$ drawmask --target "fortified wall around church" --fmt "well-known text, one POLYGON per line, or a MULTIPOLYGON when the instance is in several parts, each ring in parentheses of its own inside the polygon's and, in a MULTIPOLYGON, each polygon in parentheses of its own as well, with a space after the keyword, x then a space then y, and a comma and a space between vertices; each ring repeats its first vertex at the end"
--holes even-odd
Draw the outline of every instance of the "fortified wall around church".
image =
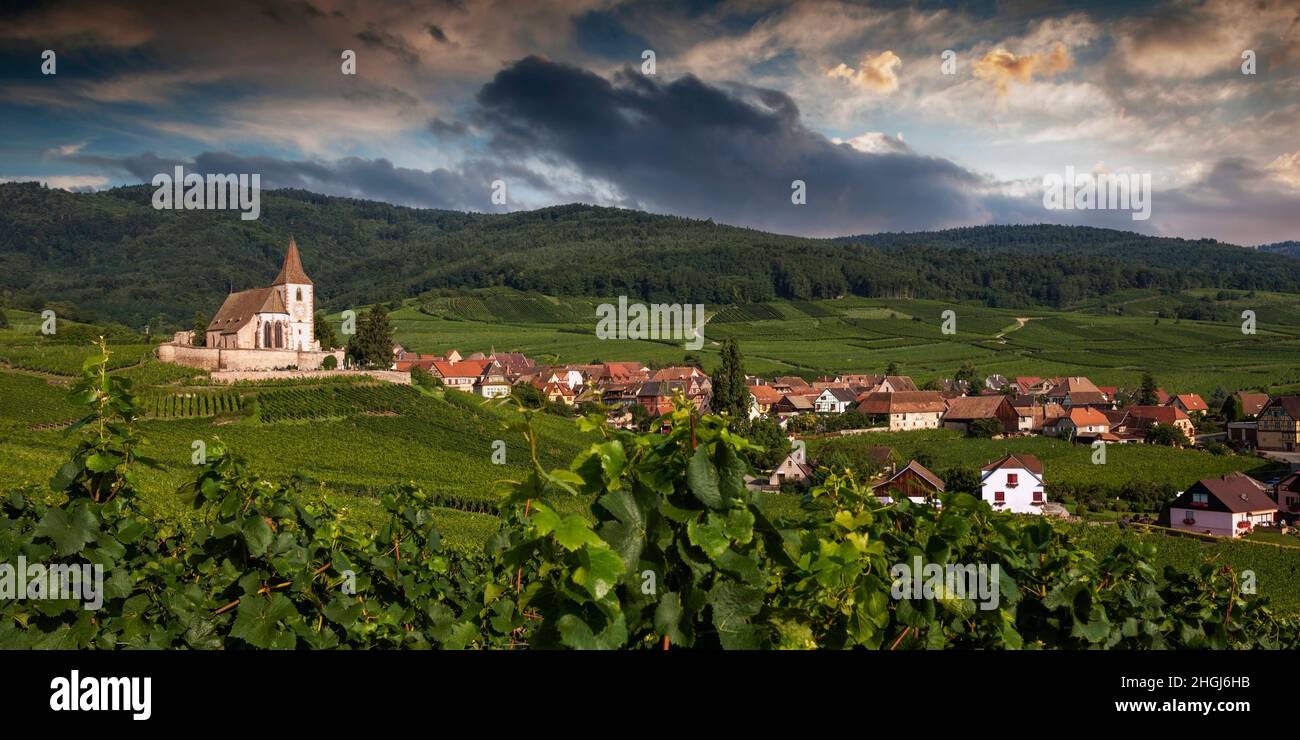
POLYGON ((172 342, 160 345, 157 350, 157 358, 161 361, 212 371, 262 371, 296 369, 301 370, 321 370, 326 357, 336 357, 336 367, 343 367, 344 349, 325 351, 268 349, 244 349, 213 347, 199 347, 184 343, 179 337, 172 342))

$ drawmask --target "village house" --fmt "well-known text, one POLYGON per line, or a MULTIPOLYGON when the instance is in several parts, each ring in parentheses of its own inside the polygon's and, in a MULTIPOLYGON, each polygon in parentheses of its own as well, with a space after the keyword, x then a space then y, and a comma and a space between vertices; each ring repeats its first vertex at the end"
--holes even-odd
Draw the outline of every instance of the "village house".
POLYGON ((1057 436, 1075 439, 1082 441, 1100 439, 1104 441, 1118 441, 1118 437, 1109 434, 1110 428, 1109 419, 1102 412, 1090 407, 1074 407, 1069 410, 1068 414, 1058 420, 1055 426, 1057 436))
POLYGON ((947 411, 942 415, 942 428, 968 432, 972 423, 981 419, 992 419, 998 422, 1002 433, 1017 432, 1021 418, 1006 396, 1000 395, 955 398, 949 401, 947 411))
POLYGON ((995 511, 1005 511, 1013 513, 1040 514, 1045 503, 1044 470, 1041 462, 1034 456, 1022 453, 1008 453, 1001 458, 981 468, 981 497, 992 505, 995 511))
POLYGON ((778 417, 788 417, 808 413, 814 413, 814 407, 812 401, 806 396, 793 393, 787 393, 776 403, 771 407, 778 417))
POLYGON ((1018 417, 1017 430, 1021 434, 1046 433, 1048 426, 1054 426, 1057 420, 1065 415, 1065 409, 1058 404, 1039 402, 1035 396, 1018 396, 1009 400, 1018 417))
POLYGON ((1275 524, 1278 512, 1277 504, 1248 476, 1237 474, 1221 478, 1200 480, 1177 497, 1168 507, 1168 517, 1171 528, 1223 537, 1238 537, 1247 534, 1257 526, 1275 524))
POLYGON ((1283 478, 1276 486, 1274 490, 1274 500, 1278 508, 1278 517, 1280 522, 1288 524, 1295 524, 1300 518, 1300 471, 1296 471, 1283 478))
POLYGON ((1129 427, 1130 431, 1139 432, 1143 435, 1155 424, 1175 427, 1181 430, 1189 441, 1194 440, 1195 428, 1189 417, 1180 409, 1174 406, 1140 406, 1136 405, 1124 407, 1124 411, 1128 413, 1130 421, 1129 427))
POLYGON ((881 503, 890 504, 897 498, 905 497, 914 504, 921 504, 935 502, 945 489, 944 481, 915 460, 911 460, 908 464, 890 475, 880 482, 872 486, 873 492, 881 503))
POLYGON ((1227 398, 1219 411, 1222 416, 1231 421, 1238 421, 1255 418, 1269 401, 1270 397, 1266 393, 1244 392, 1236 392, 1227 398))
POLYGON ((1205 414, 1208 410, 1208 406, 1204 400, 1197 394, 1175 394, 1171 399, 1168 405, 1178 408, 1190 417, 1194 414, 1205 414))
POLYGON ((806 448, 802 445, 796 445, 791 451, 769 476, 768 485, 774 487, 779 487, 783 482, 791 481, 804 485, 811 484, 813 477, 813 469, 806 461, 806 448))
POLYGON ((842 413, 857 400, 857 394, 846 387, 827 387, 814 400, 814 412, 823 414, 836 413, 842 413))
POLYGON ((1072 376, 1058 379, 1044 395, 1046 401, 1059 404, 1067 409, 1077 407, 1111 408, 1112 400, 1093 383, 1088 378, 1080 376, 1072 376))
POLYGON ((771 413, 774 406, 781 400, 781 396, 773 387, 765 385, 749 385, 748 389, 751 396, 751 419, 771 413))
POLYGON ((947 405, 941 395, 934 391, 901 391, 899 392, 873 392, 864 395, 856 407, 859 412, 872 417, 880 417, 886 420, 891 431, 938 428, 947 405))
POLYGON ((431 363, 430 373, 435 377, 441 380, 446 387, 471 393, 475 392, 475 386, 485 374, 490 366, 494 365, 493 361, 484 359, 478 360, 467 359, 456 362, 444 360, 436 360, 431 363))
POLYGON ((1300 448, 1300 395, 1284 395, 1271 400, 1262 408, 1257 417, 1257 445, 1259 450, 1282 451, 1294 451, 1300 448))
POLYGON ((571 406, 575 405, 577 394, 573 388, 566 384, 559 382, 549 381, 544 383, 540 386, 540 390, 549 402, 571 406))

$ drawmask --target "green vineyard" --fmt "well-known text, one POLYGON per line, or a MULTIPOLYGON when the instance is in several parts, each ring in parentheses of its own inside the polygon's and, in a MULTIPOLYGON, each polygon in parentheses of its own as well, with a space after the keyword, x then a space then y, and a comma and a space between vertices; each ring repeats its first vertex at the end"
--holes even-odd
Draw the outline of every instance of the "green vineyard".
POLYGON ((264 422, 290 421, 345 417, 360 414, 400 414, 423 396, 412 386, 385 384, 372 385, 355 384, 297 388, 286 388, 260 392, 258 396, 259 419, 264 422))
POLYGON ((238 392, 216 392, 156 393, 144 396, 145 417, 153 419, 177 419, 210 417, 225 413, 232 413, 242 411, 244 404, 243 398, 238 392))

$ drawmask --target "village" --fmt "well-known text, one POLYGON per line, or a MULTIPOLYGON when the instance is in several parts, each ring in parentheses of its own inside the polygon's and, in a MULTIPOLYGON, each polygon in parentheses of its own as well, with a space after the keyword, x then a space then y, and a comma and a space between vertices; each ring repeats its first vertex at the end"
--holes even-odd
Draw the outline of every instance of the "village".
MULTIPOLYGON (((1157 387, 1155 403, 1135 403, 1138 391, 1097 385, 1085 377, 990 377, 977 389, 965 381, 940 381, 938 390, 920 390, 910 377, 899 375, 850 374, 807 380, 797 376, 747 377, 751 419, 769 419, 795 440, 799 429, 812 429, 819 418, 853 416, 866 426, 838 430, 838 434, 949 428, 973 436, 999 437, 1041 435, 1089 445, 1132 444, 1221 444, 1221 439, 1240 450, 1292 452, 1300 441, 1300 395, 1269 398, 1266 394, 1238 392, 1214 410, 1198 394, 1171 394, 1157 387), (1198 435, 1198 425, 1212 418, 1227 419, 1225 432, 1198 435)), ((694 365, 652 369, 639 362, 540 365, 519 353, 475 353, 465 357, 454 349, 441 356, 412 353, 394 346, 392 371, 424 371, 447 387, 491 399, 509 395, 516 386, 529 385, 553 405, 603 407, 613 426, 636 427, 636 418, 655 420, 672 411, 675 396, 685 398, 703 413, 710 410, 712 384, 708 374, 694 365)), ((1167 510, 1170 528, 1225 537, 1243 536, 1259 526, 1290 525, 1300 516, 1300 471, 1267 485, 1241 473, 1201 481, 1180 494, 1167 510)), ((980 494, 995 510, 1023 514, 1064 514, 1050 499, 1043 464, 1031 454, 1011 453, 981 466, 980 494)), ((943 479, 916 461, 884 468, 872 486, 885 503, 900 495, 916 503, 931 502, 946 488, 943 479)), ((810 484, 816 474, 802 444, 797 446, 765 479, 753 479, 751 488, 779 491, 785 483, 810 484)))

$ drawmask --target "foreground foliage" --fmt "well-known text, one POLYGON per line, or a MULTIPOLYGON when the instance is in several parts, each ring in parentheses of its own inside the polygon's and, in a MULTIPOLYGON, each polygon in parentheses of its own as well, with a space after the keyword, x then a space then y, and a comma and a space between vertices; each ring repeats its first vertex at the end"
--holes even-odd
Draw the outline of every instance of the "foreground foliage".
POLYGON ((143 406, 126 379, 108 375, 108 352, 101 346, 71 394, 90 411, 75 429, 83 441, 50 483, 52 492, 16 491, 0 502, 0 562, 81 563, 104 565, 104 608, 84 611, 78 601, 5 598, 0 604, 0 648, 240 648, 740 648, 1297 648, 1300 623, 1240 594, 1239 574, 1221 566, 1156 573, 1150 544, 1120 543, 1102 558, 1078 547, 1048 521, 997 514, 970 494, 949 495, 941 510, 905 502, 882 508, 867 486, 846 475, 831 475, 808 496, 798 518, 768 519, 743 481, 752 444, 729 430, 721 417, 696 418, 685 402, 671 415, 672 431, 664 436, 611 431, 597 418, 578 421, 602 437, 566 469, 544 470, 530 421, 519 422, 531 445, 531 473, 510 484, 500 529, 479 556, 446 551, 432 522, 434 498, 416 486, 395 487, 382 501, 388 520, 374 532, 344 525, 330 501, 306 504, 292 484, 266 481, 216 440, 181 494, 191 499, 201 524, 185 532, 147 520, 135 506, 135 468, 151 463, 137 451, 146 444, 134 428, 143 406), (894 598, 891 568, 918 558, 928 563, 998 565, 997 603, 940 589, 935 599, 894 598), (590 518, 562 511, 557 501, 579 494, 595 497, 590 518))

